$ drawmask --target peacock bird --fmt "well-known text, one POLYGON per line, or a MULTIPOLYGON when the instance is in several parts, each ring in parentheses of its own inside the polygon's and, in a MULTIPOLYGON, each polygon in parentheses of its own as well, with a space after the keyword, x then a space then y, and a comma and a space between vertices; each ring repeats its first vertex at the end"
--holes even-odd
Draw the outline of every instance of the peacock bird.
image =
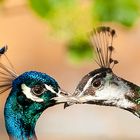
MULTIPOLYGON (((131 112, 135 115, 140 118, 140 87, 135 84, 120 77, 118 77, 115 73, 114 75, 113 69, 114 65, 118 63, 118 61, 112 58, 112 52, 114 51, 113 42, 115 35, 116 37, 116 32, 115 30, 105 26, 102 26, 95 29, 94 28, 90 34, 90 37, 92 45, 96 53, 96 62, 99 66, 99 68, 92 71, 87 74, 82 78, 77 87, 74 93, 74 94, 78 99, 79 103, 92 104, 108 106, 114 106, 131 112)), ((67 103, 66 102, 65 107, 69 105, 71 105, 67 103)))
POLYGON ((8 66, 0 62, 0 93, 2 93, 8 90, 9 89, 11 89, 10 93, 5 104, 4 112, 5 124, 8 135, 10 140, 37 140, 37 138, 35 132, 35 126, 38 119, 44 110, 50 107, 60 103, 63 103, 69 100, 71 98, 68 98, 68 93, 62 90, 58 84, 55 79, 44 73, 33 71, 26 72, 18 76, 8 58, 6 55, 7 48, 6 46, 0 49, 0 57, 6 56, 5 57, 7 58, 8 66))

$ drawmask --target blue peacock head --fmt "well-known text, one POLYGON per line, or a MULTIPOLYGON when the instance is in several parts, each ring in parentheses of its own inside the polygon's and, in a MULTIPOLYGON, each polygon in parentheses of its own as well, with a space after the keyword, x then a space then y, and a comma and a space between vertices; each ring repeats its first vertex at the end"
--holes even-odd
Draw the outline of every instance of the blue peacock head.
POLYGON ((56 80, 44 73, 33 71, 26 72, 18 76, 13 67, 13 66, 5 54, 7 50, 7 46, 6 46, 0 49, 0 58, 4 55, 7 60, 8 64, 8 66, 0 62, 0 93, 2 93, 8 90, 9 89, 11 89, 10 93, 5 104, 4 112, 6 129, 10 137, 17 139, 23 135, 26 137, 34 137, 35 135, 34 129, 36 124, 36 122, 39 117, 45 109, 51 106, 53 106, 60 103, 70 102, 74 101, 74 97, 70 96, 69 95, 68 93, 62 90, 56 80))
MULTIPOLYGON (((7 57, 6 57, 8 61, 9 65, 9 67, 0 62, 0 78, 2 79, 0 85, 0 93, 2 93, 11 88, 11 91, 8 97, 8 99, 10 98, 9 102, 10 104, 14 104, 14 103, 23 107, 28 108, 31 106, 32 106, 38 111, 36 112, 42 111, 48 107, 59 103, 65 102, 69 100, 68 95, 69 94, 62 90, 58 84, 55 79, 44 73, 33 71, 26 72, 18 76, 13 67, 13 66, 7 57), (13 100, 11 103, 11 99, 13 100)), ((0 49, 0 57, 4 55, 6 56, 5 53, 7 50, 7 46, 4 46, 4 47, 0 49)))
MULTIPOLYGON (((66 97, 65 100, 68 97, 66 96, 69 94, 62 90, 58 84, 55 79, 44 73, 33 71, 29 71, 31 72, 26 72, 22 74, 12 81, 12 88, 10 96, 15 96, 15 100, 17 100, 18 104, 19 104, 24 107, 29 107, 33 106, 36 110, 38 114, 39 112, 44 110, 48 107, 52 106, 61 102, 58 102, 59 99, 66 97), (57 100, 53 99, 57 96, 57 100)), ((62 102, 65 102, 64 99, 62 102)))

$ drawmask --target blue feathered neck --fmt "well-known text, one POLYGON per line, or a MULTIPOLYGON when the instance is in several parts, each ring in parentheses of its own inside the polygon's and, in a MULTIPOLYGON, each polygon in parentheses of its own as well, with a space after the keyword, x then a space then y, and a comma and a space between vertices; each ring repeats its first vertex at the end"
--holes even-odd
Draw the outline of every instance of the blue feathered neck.
POLYGON ((38 119, 44 110, 49 107, 55 104, 55 102, 51 100, 49 100, 57 95, 53 94, 49 91, 47 91, 41 96, 44 100, 44 102, 40 103, 36 102, 26 98, 26 97, 22 92, 21 88, 21 84, 25 84, 29 87, 31 87, 37 84, 38 83, 43 83, 52 86, 57 93, 59 86, 55 80, 51 77, 43 73, 32 71, 31 72, 27 72, 21 75, 14 80, 12 85, 12 89, 7 99, 5 106, 4 112, 5 118, 5 122, 6 128, 11 140, 37 140, 35 133, 35 126, 38 119))

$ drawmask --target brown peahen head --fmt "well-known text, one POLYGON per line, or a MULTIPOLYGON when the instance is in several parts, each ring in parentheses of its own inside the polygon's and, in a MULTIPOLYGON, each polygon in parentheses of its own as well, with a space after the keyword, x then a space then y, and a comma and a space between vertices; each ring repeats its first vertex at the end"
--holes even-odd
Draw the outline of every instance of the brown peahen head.
POLYGON ((116 34, 115 30, 108 27, 103 26, 97 28, 92 31, 90 36, 93 47, 96 52, 97 57, 96 62, 99 66, 99 68, 92 71, 85 75, 79 83, 74 93, 74 94, 78 99, 78 103, 94 104, 108 106, 115 106, 129 111, 140 117, 140 87, 128 81, 121 78, 114 74, 112 68, 113 70, 114 65, 118 63, 118 61, 113 59, 112 57, 112 53, 114 50, 113 44, 113 40, 116 34))

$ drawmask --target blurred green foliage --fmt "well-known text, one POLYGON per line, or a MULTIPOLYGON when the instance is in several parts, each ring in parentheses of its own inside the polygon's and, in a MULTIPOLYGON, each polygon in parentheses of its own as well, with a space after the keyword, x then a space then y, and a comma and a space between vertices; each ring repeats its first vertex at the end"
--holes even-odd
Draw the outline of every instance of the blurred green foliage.
POLYGON ((96 14, 97 20, 99 20, 101 22, 109 21, 113 21, 121 24, 125 26, 130 27, 134 24, 136 20, 139 16, 140 9, 140 1, 138 0, 106 0, 108 1, 102 0, 95 0, 94 4, 93 5, 93 11, 92 9, 93 15, 96 14))
POLYGON ((65 38, 64 39, 68 40, 67 50, 69 55, 72 59, 80 61, 81 60, 85 59, 90 58, 91 54, 91 49, 89 43, 88 38, 86 34, 88 32, 95 26, 98 24, 105 22, 115 22, 127 27, 130 27, 134 25, 135 21, 139 18, 140 10, 140 0, 29 0, 29 4, 32 9, 42 18, 47 21, 48 24, 53 28, 55 33, 57 33, 60 37, 60 35, 65 38))
POLYGON ((54 18, 56 14, 60 13, 58 12, 66 11, 70 8, 72 8, 74 5, 74 1, 76 0, 60 0, 62 1, 56 0, 30 0, 30 4, 33 9, 42 17, 45 18, 50 19, 50 20, 54 18))
POLYGON ((72 41, 68 43, 68 55, 71 56, 69 57, 74 59, 71 59, 75 61, 73 62, 77 61, 75 62, 81 62, 79 61, 86 59, 84 60, 89 59, 93 58, 92 57, 92 48, 87 40, 81 39, 73 39, 75 40, 70 40, 72 41))

